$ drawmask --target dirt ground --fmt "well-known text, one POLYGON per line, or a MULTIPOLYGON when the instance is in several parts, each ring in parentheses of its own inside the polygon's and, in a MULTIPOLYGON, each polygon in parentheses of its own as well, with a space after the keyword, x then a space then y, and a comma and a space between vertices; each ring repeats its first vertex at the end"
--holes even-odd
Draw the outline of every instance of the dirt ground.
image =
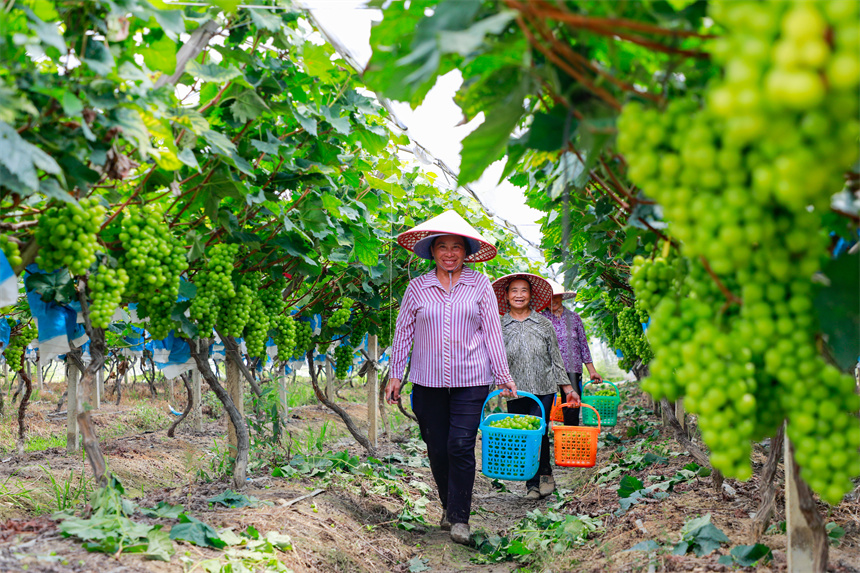
MULTIPOLYGON (((595 469, 553 468, 563 505, 552 496, 540 501, 525 500, 522 482, 505 482, 503 490, 479 473, 473 501, 472 529, 505 535, 532 509, 599 518, 603 526, 584 542, 560 553, 544 552, 525 560, 486 564, 472 563, 476 548, 456 545, 437 526, 441 512, 433 488, 427 493, 426 526, 417 522, 412 530, 399 529, 397 516, 404 507, 399 498, 373 488, 359 476, 329 474, 327 478, 300 476, 288 478, 272 477, 270 469, 254 472, 244 493, 272 503, 263 507, 235 509, 213 507, 204 500, 230 488, 227 480, 205 481, 226 434, 223 421, 207 421, 203 432, 195 433, 187 423, 180 426, 175 439, 167 438, 165 429, 140 432, 141 409, 132 403, 103 406, 94 417, 102 434, 118 434, 125 424, 128 433, 101 439, 110 468, 125 485, 126 495, 145 508, 162 501, 183 505, 186 511, 216 528, 228 527, 238 532, 252 526, 261 532, 276 531, 291 536, 294 549, 280 555, 280 562, 293 571, 353 572, 424 571, 442 572, 575 571, 581 572, 632 571, 732 571, 716 561, 734 545, 751 544, 750 523, 758 504, 756 492, 767 449, 757 444, 753 455, 755 476, 745 483, 727 479, 728 488, 716 494, 709 476, 677 485, 668 498, 640 503, 619 517, 618 479, 599 486, 593 480, 599 469, 622 458, 623 450, 636 444, 626 437, 631 426, 657 420, 654 415, 641 413, 645 400, 632 384, 621 408, 628 413, 638 406, 636 418, 621 415, 618 426, 604 430, 626 441, 605 444, 599 451, 595 469), (705 513, 732 541, 706 557, 672 555, 666 550, 650 553, 625 551, 641 541, 678 542, 685 521, 705 513), (323 492, 291 504, 289 502, 322 488, 323 492)), ((195 570, 195 563, 220 556, 221 552, 176 541, 177 551, 170 562, 146 561, 136 554, 116 556, 87 552, 76 540, 63 538, 49 514, 57 509, 51 480, 88 470, 79 454, 67 457, 64 446, 22 455, 2 454, 0 472, 0 571, 158 572, 195 570)), ((835 508, 819 504, 823 519, 844 528, 845 534, 830 550, 829 570, 841 573, 860 573, 860 501, 855 493, 835 508)), ((288 428, 297 437, 328 420, 339 428, 326 447, 366 458, 365 452, 346 434, 342 421, 319 405, 294 408, 288 428)), ((54 406, 46 401, 35 406, 29 420, 34 432, 65 433, 65 418, 48 418, 54 406)), ((787 570, 784 533, 768 533, 761 541, 773 550, 774 560, 753 570, 778 572, 787 570)), ((647 476, 672 476, 692 459, 683 452, 662 464, 624 473, 646 481, 647 476)), ((398 485, 413 492, 422 483, 433 485, 429 468, 395 463, 405 474, 398 485)), ((652 423, 645 433, 659 432, 650 442, 657 452, 680 452, 667 431, 652 423)), ((396 435, 381 439, 378 458, 403 453, 404 425, 396 435)), ((360 425, 366 425, 366 405, 340 402, 360 425)), ((784 520, 784 492, 780 486, 774 523, 784 520)), ((166 403, 147 399, 149 405, 166 410, 166 403)), ((3 426, 14 425, 7 414, 3 426)), ((157 425, 161 418, 143 421, 157 425)))

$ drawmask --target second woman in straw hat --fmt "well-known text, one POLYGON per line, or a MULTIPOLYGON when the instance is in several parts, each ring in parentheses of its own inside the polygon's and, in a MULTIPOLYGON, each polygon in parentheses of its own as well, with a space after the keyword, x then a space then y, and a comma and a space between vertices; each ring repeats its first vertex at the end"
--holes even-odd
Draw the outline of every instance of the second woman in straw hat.
MULTIPOLYGON (((517 273, 500 278, 493 283, 501 316, 502 330, 509 369, 519 391, 527 391, 536 395, 543 405, 547 431, 542 438, 539 462, 537 473, 526 482, 526 498, 537 499, 549 495, 556 489, 552 471, 548 435, 551 424, 549 417, 556 392, 561 389, 571 406, 579 406, 579 395, 572 387, 565 371, 555 331, 551 322, 538 313, 550 303, 553 289, 545 279, 529 273, 517 273)), ((528 397, 508 400, 507 407, 509 413, 541 416, 540 408, 534 400, 528 397)))

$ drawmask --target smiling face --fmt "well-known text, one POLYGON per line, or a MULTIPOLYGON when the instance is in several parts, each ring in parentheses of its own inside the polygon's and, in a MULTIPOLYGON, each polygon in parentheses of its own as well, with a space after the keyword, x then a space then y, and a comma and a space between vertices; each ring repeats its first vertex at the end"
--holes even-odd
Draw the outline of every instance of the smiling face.
POLYGON ((512 310, 518 311, 527 309, 531 300, 531 286, 529 282, 523 279, 515 279, 508 285, 507 292, 507 300, 512 310))
POLYGON ((457 270, 462 266, 467 255, 465 239, 461 236, 457 235, 444 235, 435 239, 431 248, 431 252, 438 267, 447 272, 452 272, 457 270))
POLYGON ((560 312, 563 307, 563 295, 553 295, 551 303, 551 308, 552 312, 556 313, 560 312))

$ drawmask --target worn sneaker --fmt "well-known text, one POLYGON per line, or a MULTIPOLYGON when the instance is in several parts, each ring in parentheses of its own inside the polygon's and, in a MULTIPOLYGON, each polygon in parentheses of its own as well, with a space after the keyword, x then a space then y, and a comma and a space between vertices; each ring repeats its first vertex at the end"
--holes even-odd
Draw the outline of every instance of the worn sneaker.
POLYGON ((540 488, 533 486, 528 488, 528 491, 525 497, 526 499, 537 500, 541 498, 540 488))
POLYGON ((470 544, 470 528, 468 524, 462 523, 456 523, 451 526, 450 536, 453 541, 459 544, 466 545, 470 544))
POLYGON ((445 531, 449 531, 452 529, 452 525, 448 519, 447 510, 443 510, 442 517, 439 524, 441 529, 445 531))
POLYGON ((553 476, 549 475, 550 476, 540 476, 540 480, 539 491, 540 497, 544 497, 548 496, 554 492, 556 488, 553 476))

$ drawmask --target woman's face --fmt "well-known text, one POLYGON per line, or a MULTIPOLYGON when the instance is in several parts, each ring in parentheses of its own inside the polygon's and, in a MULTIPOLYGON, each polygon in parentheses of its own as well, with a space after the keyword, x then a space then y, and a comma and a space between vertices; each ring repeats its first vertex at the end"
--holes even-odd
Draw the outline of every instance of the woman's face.
POLYGON ((557 313, 562 309, 563 297, 562 295, 553 295, 551 303, 551 308, 552 312, 557 313))
POLYGON ((456 235, 443 235, 435 240, 431 251, 434 259, 438 267, 445 271, 449 272, 458 270, 463 264, 466 257, 466 246, 464 237, 456 235))
POLYGON ((509 284, 507 294, 508 302, 512 310, 524 310, 528 308, 531 299, 530 284, 528 281, 521 279, 516 279, 509 284))

